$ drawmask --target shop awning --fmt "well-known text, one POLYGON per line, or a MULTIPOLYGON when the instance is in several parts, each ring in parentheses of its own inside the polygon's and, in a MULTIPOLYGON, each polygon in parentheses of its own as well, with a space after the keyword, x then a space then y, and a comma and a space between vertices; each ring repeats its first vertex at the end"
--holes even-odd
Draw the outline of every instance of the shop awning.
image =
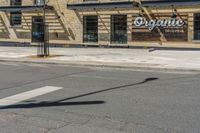
POLYGON ((149 7, 159 7, 163 6, 161 7, 166 6, 189 6, 200 5, 200 0, 142 0, 141 2, 142 6, 149 7))
POLYGON ((67 4, 67 8, 73 10, 86 10, 91 9, 89 10, 94 9, 105 9, 120 8, 132 8, 138 5, 138 3, 129 1, 125 1, 123 2, 105 2, 101 3, 95 2, 84 3, 83 1, 83 3, 73 4, 67 4))
MULTIPOLYGON (((43 10, 44 6, 1 6, 0 9, 0 11, 8 12, 23 11, 39 11, 43 10)), ((46 9, 52 9, 54 8, 50 6, 46 6, 46 9)))

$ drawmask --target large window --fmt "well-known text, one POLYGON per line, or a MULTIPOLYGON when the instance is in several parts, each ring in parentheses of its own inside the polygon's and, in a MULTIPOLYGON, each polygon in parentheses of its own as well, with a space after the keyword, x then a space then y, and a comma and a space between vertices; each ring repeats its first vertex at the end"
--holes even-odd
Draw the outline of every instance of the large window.
POLYGON ((98 42, 98 16, 84 16, 83 21, 83 42, 98 42))
POLYGON ((126 44, 127 42, 127 15, 112 15, 111 18, 111 43, 116 44, 114 43, 119 44, 126 44))
POLYGON ((196 40, 200 40, 200 12, 199 14, 195 14, 194 17, 194 39, 196 40))
MULTIPOLYGON (((21 25, 22 19, 22 14, 19 10, 18 12, 10 12, 10 25, 13 26, 17 25, 21 25)), ((10 2, 11 6, 21 6, 22 4, 22 0, 11 0, 10 2)))

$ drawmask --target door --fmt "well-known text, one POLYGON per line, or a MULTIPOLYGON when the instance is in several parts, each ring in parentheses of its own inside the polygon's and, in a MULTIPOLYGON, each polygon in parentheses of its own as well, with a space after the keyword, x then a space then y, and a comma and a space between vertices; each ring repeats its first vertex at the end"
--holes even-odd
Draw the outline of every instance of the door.
POLYGON ((112 15, 111 18, 111 43, 114 44, 126 44, 127 42, 127 15, 112 15))

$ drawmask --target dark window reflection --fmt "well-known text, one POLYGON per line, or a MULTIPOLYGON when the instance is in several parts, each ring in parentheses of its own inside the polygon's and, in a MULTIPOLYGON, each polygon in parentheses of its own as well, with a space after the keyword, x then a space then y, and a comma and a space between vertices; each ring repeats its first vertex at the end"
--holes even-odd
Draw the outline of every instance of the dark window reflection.
POLYGON ((32 42, 44 42, 44 27, 43 18, 40 16, 36 16, 38 17, 33 17, 32 20, 32 42))
POLYGON ((83 21, 83 41, 86 42, 98 42, 98 16, 84 16, 83 21))
POLYGON ((123 44, 127 43, 127 16, 125 15, 112 15, 111 18, 111 43, 116 43, 123 44))
POLYGON ((194 17, 194 39, 196 40, 200 40, 200 14, 195 14, 194 17))
MULTIPOLYGON (((17 11, 19 12, 10 12, 10 25, 13 26, 17 25, 21 25, 22 19, 22 15, 21 11, 17 11)), ((22 4, 22 0, 11 0, 10 3, 11 6, 21 6, 22 4)))

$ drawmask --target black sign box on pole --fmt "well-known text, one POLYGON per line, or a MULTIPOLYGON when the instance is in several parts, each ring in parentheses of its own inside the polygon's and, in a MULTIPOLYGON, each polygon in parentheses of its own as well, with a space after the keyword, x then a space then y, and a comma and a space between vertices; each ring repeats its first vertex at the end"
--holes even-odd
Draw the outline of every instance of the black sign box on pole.
POLYGON ((37 17, 33 17, 32 20, 32 42, 37 43, 42 43, 46 40, 44 38, 44 34, 45 30, 44 32, 45 29, 43 21, 43 17, 41 16, 35 16, 37 17))

